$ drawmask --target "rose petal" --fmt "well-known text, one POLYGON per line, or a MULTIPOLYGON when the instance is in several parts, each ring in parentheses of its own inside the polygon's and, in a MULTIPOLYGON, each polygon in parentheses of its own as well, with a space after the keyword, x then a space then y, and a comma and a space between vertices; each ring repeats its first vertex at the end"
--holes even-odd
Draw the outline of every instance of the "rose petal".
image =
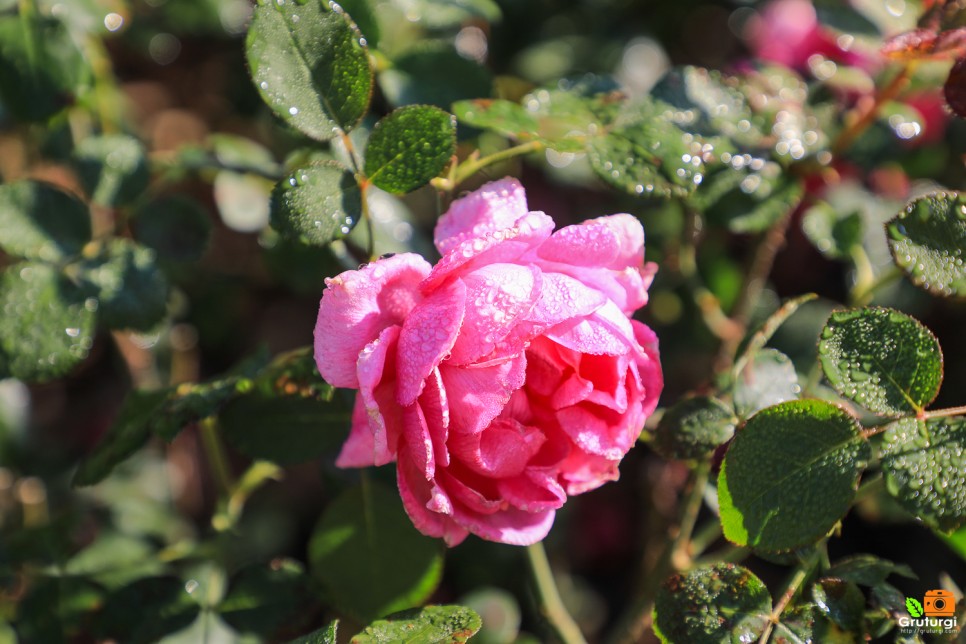
POLYGON ((502 479, 498 483, 498 489, 502 497, 506 499, 510 504, 519 509, 530 512, 558 509, 563 505, 567 497, 566 492, 553 475, 543 472, 528 469, 524 474, 513 478, 502 479))
POLYGON ((403 409, 402 414, 406 452, 415 469, 427 480, 432 480, 435 473, 434 447, 421 406, 414 404, 403 409))
POLYGON ((446 393, 439 370, 435 369, 426 380, 424 390, 417 401, 423 412, 434 449, 435 458, 439 466, 444 467, 448 466, 450 461, 447 446, 449 423, 449 407, 446 393))
POLYGON ((568 320, 549 329, 544 335, 565 347, 581 353, 600 355, 624 355, 637 346, 633 338, 633 329, 627 317, 612 301, 608 301, 593 313, 587 316, 568 320))
POLYGON ((430 272, 431 266, 417 254, 405 253, 373 262, 357 270, 347 271, 333 278, 326 279, 326 288, 321 299, 318 319, 314 333, 315 359, 322 377, 333 386, 357 388, 356 363, 360 351, 378 336, 384 328, 403 321, 421 297, 417 286, 430 272))
POLYGON ((554 509, 530 513, 516 508, 511 508, 489 515, 481 515, 466 511, 457 504, 454 508, 454 518, 456 522, 478 536, 486 540, 513 545, 531 545, 545 538, 553 524, 555 513, 554 509))
POLYGON ((612 460, 596 455, 586 453, 579 450, 572 450, 569 456, 558 466, 563 485, 568 495, 573 496, 598 488, 605 483, 619 479, 618 460, 612 460))
POLYGON ((523 385, 526 375, 526 357, 522 354, 510 360, 486 367, 453 367, 443 364, 440 369, 446 391, 451 412, 451 424, 450 428, 452 433, 476 433, 483 430, 495 418, 499 415, 509 400, 512 393, 523 385))
POLYGON ((616 303, 623 312, 631 314, 647 302, 647 291, 657 265, 644 263, 644 235, 642 226, 636 218, 626 213, 599 218, 579 225, 565 227, 557 231, 537 248, 535 253, 529 253, 525 258, 533 261, 546 273, 558 273, 571 276, 586 287, 596 290, 616 303))
MULTIPOLYGON (((448 546, 452 547, 462 542, 469 532, 446 514, 429 510, 427 506, 432 504, 435 508, 449 504, 438 498, 444 493, 424 479, 409 457, 407 448, 404 444, 400 449, 397 467, 397 483, 404 508, 417 530, 430 537, 443 538, 448 546)), ((450 503, 449 509, 453 510, 450 503)))
POLYGON ((471 485, 471 480, 467 477, 465 472, 457 475, 452 474, 452 470, 444 470, 439 473, 439 479, 447 493, 454 502, 461 504, 469 510, 483 515, 492 514, 506 508, 507 504, 499 498, 491 499, 471 485))
POLYGON ((453 346, 450 360, 455 366, 470 363, 492 352, 499 342, 529 313, 538 297, 541 276, 539 270, 533 267, 510 264, 491 264, 464 275, 462 280, 466 286, 466 296, 467 306, 459 336, 453 346))
POLYGON ((657 406, 664 384, 662 368, 660 362, 657 336, 650 328, 635 320, 631 320, 632 326, 635 334, 635 338, 643 350, 643 355, 639 355, 636 362, 637 369, 644 391, 644 397, 642 403, 642 411, 647 416, 653 413, 657 406))
POLYGON ((634 444, 643 428, 644 416, 639 405, 632 405, 624 414, 596 405, 583 403, 558 410, 556 415, 561 427, 580 449, 590 454, 595 454, 611 460, 620 460, 634 444))
POLYGON ((377 339, 370 343, 360 352, 357 364, 357 376, 359 384, 359 397, 365 406, 369 426, 373 439, 373 465, 383 465, 393 460, 396 444, 403 430, 400 416, 397 412, 394 398, 395 384, 394 380, 396 347, 401 328, 395 325, 383 330, 377 339))
POLYGON ((512 228, 516 221, 528 212, 525 190, 515 178, 505 178, 487 184, 466 196, 453 202, 447 212, 438 220, 434 232, 434 241, 441 254, 445 254, 464 241, 484 237, 489 233, 512 228))
POLYGON ((473 434, 459 434, 452 437, 449 444, 451 454, 456 457, 472 471, 478 474, 495 479, 514 477, 522 473, 530 460, 539 450, 546 439, 539 429, 523 425, 512 419, 497 419, 481 432, 473 434))
POLYGON ((349 436, 343 445, 336 460, 336 466, 342 468, 371 466, 375 464, 375 450, 372 430, 370 429, 367 411, 361 396, 357 396, 355 401, 352 418, 352 425, 349 436))
POLYGON ((489 233, 484 237, 465 240, 444 255, 421 285, 423 292, 429 292, 457 272, 463 274, 485 265, 504 262, 514 262, 549 236, 554 228, 554 221, 542 212, 530 212, 521 217, 512 227, 489 233))
POLYGON ((452 348, 460 328, 464 314, 466 288, 461 280, 455 280, 448 285, 432 293, 416 307, 405 320, 399 340, 399 354, 404 357, 398 361, 398 378, 397 401, 405 407, 415 401, 423 387, 424 381, 452 348))

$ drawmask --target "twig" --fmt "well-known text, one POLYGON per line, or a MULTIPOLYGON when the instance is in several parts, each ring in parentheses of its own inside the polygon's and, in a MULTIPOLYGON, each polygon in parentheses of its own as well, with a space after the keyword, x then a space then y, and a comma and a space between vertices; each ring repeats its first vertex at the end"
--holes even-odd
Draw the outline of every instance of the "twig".
POLYGON ((838 156, 852 144, 874 121, 883 104, 897 97, 905 87, 909 81, 915 68, 915 60, 904 65, 888 85, 878 92, 872 102, 858 114, 855 120, 840 133, 832 146, 833 155, 838 156))
POLYGON ((737 302, 731 316, 732 321, 741 327, 743 333, 724 339, 715 360, 715 372, 728 371, 735 358, 735 353, 747 327, 754 307, 760 297, 769 276, 778 252, 784 244, 793 210, 789 210, 775 225, 771 227, 762 239, 757 248, 737 302))
POLYGON ((817 548, 815 552, 806 560, 799 564, 781 597, 772 610, 769 621, 764 630, 759 640, 759 644, 766 644, 775 625, 779 623, 782 613, 797 593, 802 584, 819 561, 821 548, 817 548))

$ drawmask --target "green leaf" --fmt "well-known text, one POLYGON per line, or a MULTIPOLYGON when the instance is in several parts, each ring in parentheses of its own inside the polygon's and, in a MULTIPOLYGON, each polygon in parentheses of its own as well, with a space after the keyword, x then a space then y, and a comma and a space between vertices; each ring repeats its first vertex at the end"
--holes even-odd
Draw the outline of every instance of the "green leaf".
MULTIPOLYGON (((629 194, 639 196, 684 197, 696 188, 695 176, 702 177, 701 164, 695 167, 691 164, 694 139, 692 135, 684 133, 657 112, 658 107, 650 104, 641 109, 643 116, 628 125, 610 130, 606 135, 591 139, 588 151, 591 164, 596 173, 607 182, 629 194)), ((701 143, 697 142, 697 149, 700 158, 701 143)))
POLYGON ((241 453, 253 459, 263 459, 286 465, 312 460, 325 453, 337 450, 347 435, 351 417, 351 408, 338 402, 290 396, 266 396, 262 394, 253 394, 236 398, 228 402, 219 414, 219 421, 226 440, 241 453))
POLYGON ((380 73, 379 84, 388 101, 394 106, 418 104, 428 104, 449 110, 454 102, 466 99, 491 96, 492 92, 492 79, 489 71, 477 62, 463 57, 448 43, 442 42, 423 43, 394 59, 392 67, 380 73))
POLYGON ((337 639, 338 619, 327 626, 301 637, 292 640, 287 644, 337 644, 337 639))
POLYGON ((500 21, 501 11, 498 4, 493 0, 392 0, 392 4, 396 5, 408 20, 419 23, 430 29, 443 29, 462 25, 471 21, 481 20, 491 23, 500 21))
POLYGON ((270 565, 259 564, 246 567, 232 581, 227 594, 217 607, 219 616, 238 632, 270 635, 283 626, 291 629, 307 618, 307 606, 310 602, 307 580, 300 565, 292 560, 272 560, 270 565))
POLYGON ((0 16, 0 101, 18 121, 42 122, 74 103, 76 93, 84 92, 90 75, 89 68, 67 29, 59 20, 34 17, 0 16))
POLYGON ((845 259, 849 258, 853 248, 860 247, 864 232, 864 223, 860 212, 856 211, 843 214, 825 202, 820 202, 807 210, 803 216, 802 225, 803 230, 811 242, 823 255, 835 259, 845 259))
POLYGON ((151 422, 159 412, 163 403, 167 398, 170 390, 161 390, 146 392, 134 390, 129 393, 116 419, 107 433, 96 446, 93 451, 82 460, 72 480, 73 486, 86 486, 95 484, 106 478, 115 467, 126 460, 148 442, 151 436, 151 422))
POLYGON ((154 548, 144 539, 117 532, 104 532, 91 544, 75 555, 64 567, 65 572, 72 575, 85 576, 110 589, 127 584, 139 578, 162 573, 164 565, 156 555, 154 548))
POLYGON ((423 608, 400 612, 372 623, 361 632, 352 638, 351 644, 387 644, 401 642, 410 642, 424 644, 459 644, 467 641, 481 629, 482 622, 479 616, 472 610, 463 606, 449 605, 451 606, 427 606, 423 608))
POLYGON ((828 576, 870 587, 876 586, 885 582, 888 577, 893 574, 912 579, 918 578, 910 567, 903 564, 899 564, 867 554, 857 554, 838 561, 828 571, 828 576))
POLYGON ((810 604, 800 604, 782 612, 780 622, 775 625, 770 642, 785 644, 809 644, 820 641, 820 631, 821 623, 818 610, 815 605, 810 604))
POLYGON ((372 92, 372 73, 367 50, 347 16, 339 10, 330 10, 324 2, 317 1, 303 3, 290 0, 286 2, 263 2, 256 6, 246 42, 246 54, 253 80, 261 96, 277 115, 305 134, 317 140, 325 141, 353 128, 367 112, 372 92))
POLYGON ((122 238, 114 238, 103 248, 98 256, 84 261, 80 266, 80 278, 85 284, 87 290, 98 302, 99 319, 110 328, 127 328, 144 331, 149 329, 159 322, 167 313, 168 284, 165 276, 156 264, 154 251, 122 238))
POLYGON ((72 160, 80 180, 86 192, 96 204, 107 206, 127 205, 141 196, 148 186, 150 175, 144 147, 137 139, 126 135, 105 135, 86 138, 79 143, 74 152, 72 160))
POLYGON ((914 598, 906 598, 905 604, 906 608, 909 613, 911 617, 916 618, 921 617, 924 611, 922 605, 919 601, 914 598))
POLYGON ((665 412, 661 419, 655 432, 653 446, 663 457, 671 459, 699 459, 707 456, 732 437, 737 421, 730 406, 714 398, 703 396, 696 396, 682 400, 665 412))
POLYGON ((786 401, 797 399, 801 390, 795 368, 790 359, 782 353, 773 349, 763 349, 755 354, 738 375, 735 385, 734 396, 734 403, 737 414, 742 417, 746 417, 764 408, 786 401))
POLYGON ((870 447, 854 418, 835 405, 817 399, 785 402, 758 412, 736 434, 725 457, 718 482, 721 521, 725 537, 738 545, 755 547, 768 551, 785 551, 809 545, 827 534, 846 513, 855 495, 859 477, 871 455, 870 447))
POLYGON ((427 599, 439 582, 442 570, 441 542, 425 537, 416 530, 403 508, 397 493, 379 485, 368 485, 363 488, 350 489, 330 504, 319 521, 309 545, 309 557, 312 575, 319 580, 331 596, 334 603, 349 613, 368 620, 419 604, 427 599), (401 558, 398 553, 407 553, 401 558))
POLYGON ((953 531, 966 523, 966 479, 962 476, 966 468, 966 418, 961 417, 921 419, 907 418, 893 423, 885 433, 882 449, 881 466, 885 476, 887 490, 905 509, 930 526, 945 532, 953 531))
POLYGON ((587 96, 582 85, 569 89, 539 89, 523 98, 523 105, 500 99, 482 99, 459 101, 453 105, 453 110, 459 120, 471 126, 494 131, 510 138, 522 141, 537 140, 559 152, 584 152, 588 142, 603 132, 603 124, 593 108, 595 103, 607 98, 587 96))
POLYGON ((732 564, 718 563, 671 576, 662 585, 655 600, 653 614, 655 634, 664 642, 670 644, 718 644, 722 642, 754 642, 762 633, 769 620, 772 600, 767 588, 753 573, 743 567, 732 564))
POLYGON ((948 547, 958 554, 961 559, 966 560, 966 528, 961 528, 952 533, 947 534, 940 532, 937 533, 940 538, 945 542, 948 547))
POLYGON ((821 334, 819 354, 825 376, 839 394, 878 414, 896 414, 921 411, 936 397, 943 377, 943 359, 939 344, 934 335, 914 318, 893 310, 877 308, 833 312, 821 334))
POLYGON ((708 136, 718 134, 743 144, 757 144, 764 135, 751 126, 756 121, 746 99, 737 88, 738 80, 703 68, 686 66, 672 69, 651 89, 651 95, 674 108, 680 115, 679 120, 689 132, 708 136))
POLYGON ((477 128, 491 130, 510 138, 521 140, 529 140, 537 137, 537 132, 540 126, 538 117, 517 103, 503 99, 480 98, 480 99, 457 101, 452 106, 453 112, 459 121, 477 128))
POLYGON ((207 248, 211 232, 211 222, 205 209, 195 200, 185 196, 176 194, 159 198, 149 202, 137 210, 131 223, 135 238, 145 246, 154 250, 160 259, 181 262, 188 262, 200 259, 207 248))
POLYGON ((789 179, 780 175, 780 169, 776 164, 766 163, 760 172, 738 172, 731 170, 722 171, 732 174, 739 184, 705 209, 709 221, 726 225, 733 233, 751 233, 764 232, 796 208, 804 195, 804 184, 796 179, 789 179))
POLYGON ((966 268, 963 255, 966 244, 966 198, 956 193, 939 192, 915 200, 886 225, 889 246, 894 261, 909 277, 915 284, 940 296, 966 296, 966 268))
POLYGON ((815 582, 811 589, 812 597, 820 611, 828 617, 834 623, 851 632, 858 634, 862 631, 865 598, 859 588, 854 583, 834 578, 826 577, 815 582))
POLYGON ((144 578, 116 590, 108 596, 99 615, 97 632, 102 637, 109 637, 134 644, 154 642, 166 635, 191 625, 201 608, 186 590, 184 581, 174 576, 144 578))
POLYGON ((79 254, 84 246, 91 238, 91 222, 87 207, 74 196, 49 184, 33 181, 21 181, 0 186, 0 248, 11 255, 50 262, 57 262, 79 254))
POLYGON ((450 114, 437 108, 426 106, 411 106, 398 109, 377 122, 371 133, 365 152, 365 172, 371 182, 379 188, 395 194, 404 194, 422 186, 441 173, 455 153, 456 139, 455 118, 450 114))
POLYGON ((349 16, 360 32, 369 47, 377 47, 381 36, 381 31, 372 4, 369 0, 345 0, 339 3, 342 8, 349 16))
POLYGON ((349 233, 362 216, 361 192, 353 174, 337 163, 331 162, 295 170, 290 176, 277 184, 272 194, 271 215, 271 225, 280 233, 317 245, 324 245, 349 233))
POLYGON ((5 313, 0 319, 0 377, 14 377, 29 381, 44 381, 64 375, 86 357, 93 343, 96 302, 85 297, 83 292, 50 265, 26 262, 8 267, 0 275, 0 309, 5 313))

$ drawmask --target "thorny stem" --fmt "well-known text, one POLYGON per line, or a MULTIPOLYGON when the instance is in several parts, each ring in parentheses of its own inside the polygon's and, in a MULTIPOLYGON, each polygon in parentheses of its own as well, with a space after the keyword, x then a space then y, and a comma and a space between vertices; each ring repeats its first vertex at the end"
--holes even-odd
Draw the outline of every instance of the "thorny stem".
POLYGON ((539 141, 530 141, 481 157, 470 157, 461 163, 446 177, 438 177, 432 181, 432 185, 439 190, 446 192, 452 192, 463 182, 487 166, 519 156, 542 150, 544 149, 544 144, 539 141))
POLYGON ((669 530, 671 538, 653 569, 646 574, 647 583, 618 624, 610 641, 625 643, 638 642, 649 625, 653 600, 660 584, 671 569, 679 571, 690 567, 693 554, 689 548, 689 544, 704 497, 704 490, 709 479, 711 468, 710 462, 702 462, 693 471, 687 495, 681 507, 681 513, 677 524, 669 530))
POLYGON ((866 105, 861 105, 857 107, 858 114, 853 122, 841 132, 832 146, 832 151, 835 156, 839 156, 843 152, 873 123, 883 105, 887 102, 896 98, 906 86, 910 79, 915 68, 915 61, 905 64, 889 84, 876 94, 873 100, 866 105))
POLYGON ((686 216, 686 229, 684 235, 684 241, 677 252, 678 269, 692 293, 694 301, 702 315, 703 322, 713 334, 721 339, 725 339, 741 332, 724 312, 717 298, 700 281, 697 269, 696 254, 696 239, 699 235, 701 224, 700 216, 695 211, 688 209, 686 216))
POLYGON ((802 584, 818 563, 821 549, 817 549, 809 558, 799 564, 781 597, 772 610, 769 621, 764 630, 759 640, 759 644, 766 644, 775 625, 779 623, 782 613, 797 593, 802 584))
POLYGON ((745 334, 754 307, 763 291, 778 252, 784 244, 793 210, 789 210, 776 224, 769 229, 758 245, 750 267, 732 314, 730 319, 741 329, 741 333, 736 333, 724 340, 715 359, 715 372, 722 372, 728 370, 734 361, 737 348, 745 334))
POLYGON ((547 556, 542 541, 526 547, 527 557, 541 610, 563 644, 587 644, 578 626, 565 607, 559 594, 547 556))

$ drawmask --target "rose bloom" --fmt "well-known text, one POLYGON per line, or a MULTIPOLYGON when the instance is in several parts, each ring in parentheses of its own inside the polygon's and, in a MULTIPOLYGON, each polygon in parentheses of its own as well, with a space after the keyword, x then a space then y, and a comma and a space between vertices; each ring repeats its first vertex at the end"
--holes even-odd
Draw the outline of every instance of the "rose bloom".
POLYGON ((336 461, 341 468, 395 463, 400 494, 408 515, 420 531, 455 546, 471 533, 496 542, 525 545, 544 539, 566 498, 618 478, 618 464, 635 442, 647 416, 653 412, 663 385, 655 334, 646 326, 628 317, 645 304, 655 265, 644 265, 644 234, 639 220, 628 214, 612 215, 554 231, 554 221, 542 212, 528 212, 524 190, 516 180, 503 178, 454 202, 435 227, 435 243, 443 258, 433 267, 417 254, 396 254, 326 280, 315 333, 315 356, 321 375, 334 386, 358 389, 350 434, 336 461))

